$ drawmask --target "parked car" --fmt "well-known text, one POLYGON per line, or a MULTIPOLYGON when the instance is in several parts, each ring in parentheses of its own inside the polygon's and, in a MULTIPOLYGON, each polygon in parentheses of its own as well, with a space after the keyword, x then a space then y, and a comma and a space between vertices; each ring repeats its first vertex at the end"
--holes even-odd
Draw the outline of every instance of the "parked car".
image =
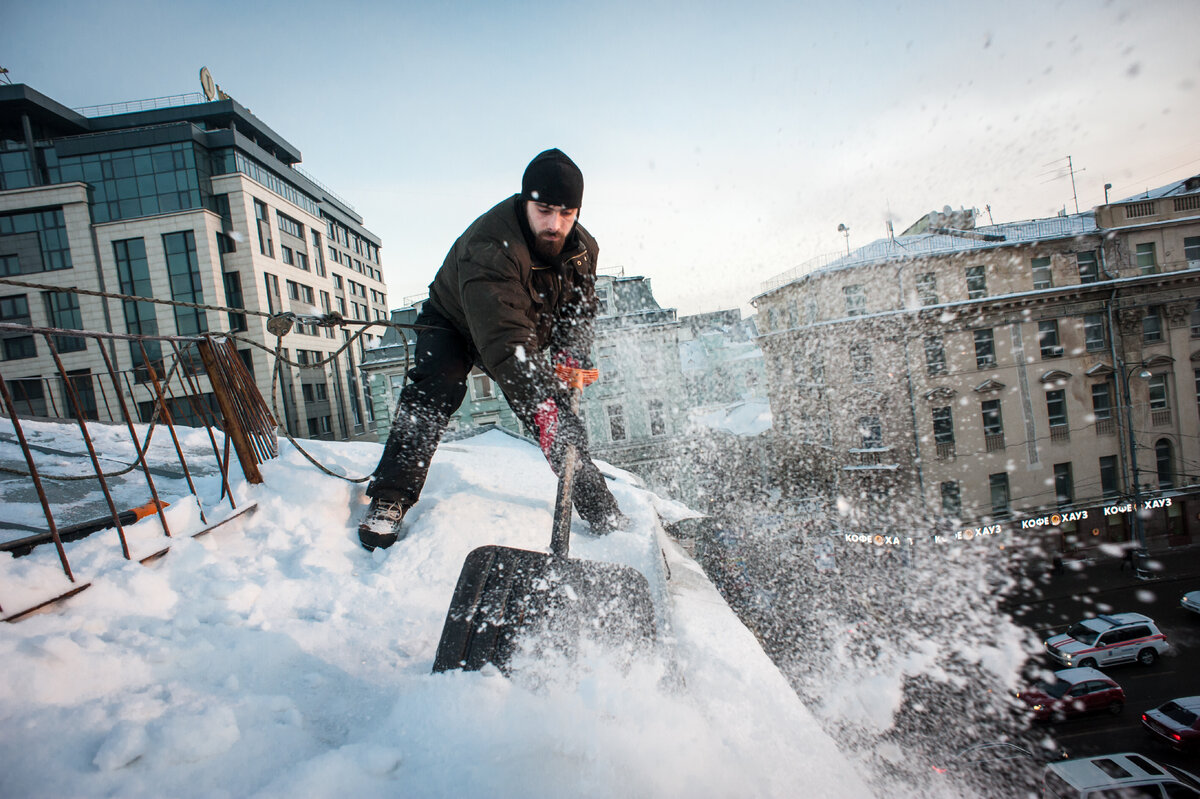
POLYGON ((1067 760, 1047 765, 1043 775, 1043 796, 1059 799, 1079 799, 1119 797, 1200 797, 1200 778, 1177 767, 1161 765, 1147 757, 1133 753, 1123 753, 1067 760))
POLYGON ((1141 720, 1146 731, 1179 752, 1189 751, 1200 753, 1200 696, 1190 696, 1171 700, 1142 714, 1141 720))
POLYGON ((1038 721, 1056 720, 1098 711, 1106 711, 1115 715, 1120 713, 1124 707, 1125 695, 1122 687, 1102 672, 1093 668, 1078 667, 1056 671, 1051 680, 1040 681, 1030 689, 1019 693, 1018 697, 1031 708, 1034 719, 1038 721))
POLYGON ((1047 654, 1065 667, 1091 667, 1136 661, 1144 665, 1152 665, 1169 647, 1165 637, 1150 617, 1137 613, 1102 614, 1073 624, 1065 633, 1051 637, 1044 644, 1047 654))
POLYGON ((1200 614, 1200 590, 1185 593, 1179 602, 1183 608, 1196 614, 1200 614))

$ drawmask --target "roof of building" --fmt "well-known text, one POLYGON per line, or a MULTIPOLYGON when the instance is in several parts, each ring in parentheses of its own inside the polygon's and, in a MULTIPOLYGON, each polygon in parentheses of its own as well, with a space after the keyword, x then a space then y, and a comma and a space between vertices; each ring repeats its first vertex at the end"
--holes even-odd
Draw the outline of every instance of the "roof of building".
POLYGON ((1154 199, 1200 193, 1200 175, 1195 175, 1155 189, 1149 189, 1141 193, 1115 202, 1119 203, 1134 202, 1141 200, 1154 199))
POLYGON ((1083 213, 985 226, 967 230, 938 228, 927 233, 878 239, 843 256, 813 259, 768 281, 764 286, 764 294, 818 272, 822 273, 920 257, 982 250, 1079 236, 1098 232, 1094 211, 1083 213))

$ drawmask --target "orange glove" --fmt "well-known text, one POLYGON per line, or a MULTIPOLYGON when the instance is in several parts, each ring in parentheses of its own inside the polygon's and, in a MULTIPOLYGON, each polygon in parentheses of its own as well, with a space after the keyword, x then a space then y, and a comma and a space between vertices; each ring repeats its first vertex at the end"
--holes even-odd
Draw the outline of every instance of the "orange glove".
POLYGON ((564 364, 555 364, 555 371, 558 378, 570 388, 578 387, 583 388, 597 381, 599 376, 599 369, 582 369, 564 364))

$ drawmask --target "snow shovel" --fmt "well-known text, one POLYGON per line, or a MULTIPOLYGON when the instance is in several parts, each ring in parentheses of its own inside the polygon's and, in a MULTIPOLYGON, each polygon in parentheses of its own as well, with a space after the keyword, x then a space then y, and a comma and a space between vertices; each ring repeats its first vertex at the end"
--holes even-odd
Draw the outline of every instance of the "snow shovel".
MULTIPOLYGON (((492 545, 476 548, 466 558, 455 589, 432 668, 435 673, 454 669, 479 670, 490 661, 507 675, 510 660, 523 640, 537 652, 556 651, 572 657, 583 639, 595 640, 608 648, 643 647, 655 638, 654 610, 646 578, 633 567, 604 562, 575 560, 568 558, 572 488, 577 457, 574 445, 567 446, 558 487, 550 553, 492 545)), ((585 377, 582 370, 574 369, 570 377, 572 411, 577 411, 585 377)))

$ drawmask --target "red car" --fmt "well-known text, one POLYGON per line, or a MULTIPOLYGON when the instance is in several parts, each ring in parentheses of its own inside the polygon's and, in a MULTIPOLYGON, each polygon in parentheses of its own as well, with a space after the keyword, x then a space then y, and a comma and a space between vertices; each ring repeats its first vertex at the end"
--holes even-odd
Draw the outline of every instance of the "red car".
POLYGON ((1105 674, 1094 668, 1079 667, 1055 671, 1053 680, 1039 682, 1031 689, 1018 694, 1019 698, 1031 707, 1034 719, 1039 721, 1058 720, 1091 712, 1105 710, 1115 715, 1120 713, 1124 706, 1125 696, 1123 689, 1105 674))
POLYGON ((1146 731, 1179 752, 1189 751, 1200 752, 1200 695, 1171 700, 1154 709, 1142 714, 1142 723, 1146 731))

